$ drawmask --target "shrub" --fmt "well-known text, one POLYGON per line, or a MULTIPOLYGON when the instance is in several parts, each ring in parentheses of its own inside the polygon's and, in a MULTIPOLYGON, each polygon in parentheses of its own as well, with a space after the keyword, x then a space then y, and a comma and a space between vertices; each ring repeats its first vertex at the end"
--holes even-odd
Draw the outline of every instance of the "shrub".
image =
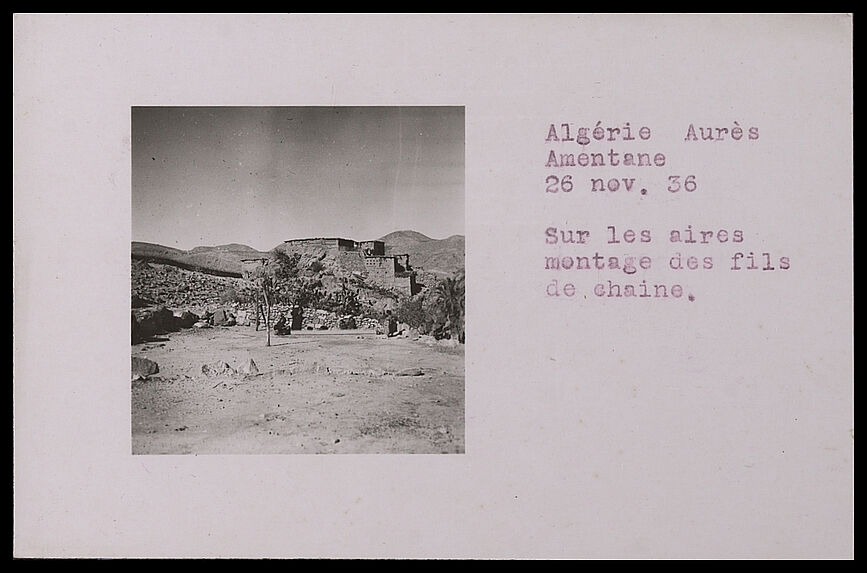
POLYGON ((359 301, 357 293, 345 289, 342 294, 341 308, 341 312, 346 315, 355 315, 361 313, 361 302, 359 301))
POLYGON ((434 325, 432 332, 436 338, 447 338, 456 339, 462 343, 466 340, 464 327, 465 317, 465 279, 462 273, 454 277, 449 277, 438 281, 427 297, 427 314, 432 318, 434 325))
POLYGON ((413 297, 402 299, 395 307, 393 313, 395 320, 408 324, 409 326, 421 330, 428 330, 427 326, 430 324, 431 320, 426 309, 424 307, 424 295, 417 295, 413 297))

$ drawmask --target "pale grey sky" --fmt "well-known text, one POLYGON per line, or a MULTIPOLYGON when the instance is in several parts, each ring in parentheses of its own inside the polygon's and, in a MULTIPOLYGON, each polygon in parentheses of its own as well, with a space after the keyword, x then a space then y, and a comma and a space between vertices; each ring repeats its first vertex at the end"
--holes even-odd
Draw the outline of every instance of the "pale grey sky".
POLYGON ((464 108, 458 107, 134 107, 132 111, 132 239, 187 249, 201 245, 243 243, 265 251, 289 238, 338 236, 360 240, 376 238, 396 230, 415 230, 437 239, 464 232, 464 108))

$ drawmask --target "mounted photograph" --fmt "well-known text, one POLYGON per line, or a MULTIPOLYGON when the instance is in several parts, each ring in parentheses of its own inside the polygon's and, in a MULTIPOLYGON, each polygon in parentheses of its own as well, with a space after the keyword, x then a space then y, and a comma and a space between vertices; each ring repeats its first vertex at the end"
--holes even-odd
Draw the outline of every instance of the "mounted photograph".
POLYGON ((131 107, 131 454, 460 454, 465 452, 465 110, 461 106, 385 107, 158 107, 131 107))

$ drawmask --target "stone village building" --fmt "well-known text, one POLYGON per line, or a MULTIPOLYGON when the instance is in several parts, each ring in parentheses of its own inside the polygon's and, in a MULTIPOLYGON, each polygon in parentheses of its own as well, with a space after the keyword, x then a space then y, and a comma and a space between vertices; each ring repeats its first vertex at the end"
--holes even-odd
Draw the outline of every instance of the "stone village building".
MULTIPOLYGON (((363 277, 368 284, 374 285, 409 296, 417 293, 419 289, 416 279, 416 273, 410 265, 408 254, 385 255, 385 243, 381 241, 369 241, 359 242, 343 238, 306 238, 286 240, 279 248, 288 254, 297 253, 303 256, 321 260, 327 257, 339 268, 347 272, 363 277)), ((264 259, 244 259, 243 263, 246 274, 253 266, 261 264, 264 259)))

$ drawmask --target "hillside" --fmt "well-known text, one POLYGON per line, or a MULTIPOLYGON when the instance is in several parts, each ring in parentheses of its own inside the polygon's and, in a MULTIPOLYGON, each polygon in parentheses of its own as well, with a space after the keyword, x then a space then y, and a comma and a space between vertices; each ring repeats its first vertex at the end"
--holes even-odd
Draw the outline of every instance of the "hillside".
POLYGON ((131 256, 134 260, 171 265, 181 268, 221 276, 240 277, 242 269, 241 260, 247 258, 251 258, 267 256, 267 253, 262 253, 246 245, 232 244, 213 247, 202 246, 186 251, 157 244, 141 242, 132 242, 131 256))
POLYGON ((419 232, 406 230, 393 232, 378 239, 386 242, 386 254, 410 254, 410 263, 413 267, 422 268, 426 272, 438 274, 454 274, 464 269, 465 259, 465 238, 461 235, 454 235, 444 239, 433 239, 419 232))

